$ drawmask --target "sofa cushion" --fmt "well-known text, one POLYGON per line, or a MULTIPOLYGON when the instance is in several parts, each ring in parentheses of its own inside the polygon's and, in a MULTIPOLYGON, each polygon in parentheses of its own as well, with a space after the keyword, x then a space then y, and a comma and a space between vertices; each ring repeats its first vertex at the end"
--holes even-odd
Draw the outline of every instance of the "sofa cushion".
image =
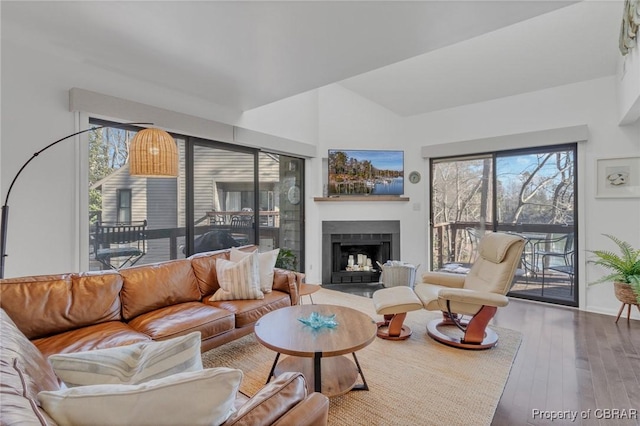
POLYGON ((195 254, 189 257, 202 296, 209 296, 215 293, 220 288, 219 285, 216 270, 216 263, 217 259, 222 259, 229 260, 230 252, 229 250, 208 252, 195 254))
POLYGON ((243 373, 239 370, 224 368, 215 368, 192 372, 179 373, 163 378, 136 385, 98 385, 82 386, 55 391, 46 391, 38 394, 38 399, 46 412, 57 422, 61 424, 120 425, 214 425, 223 423, 233 412, 233 404, 243 373))
POLYGON ((121 294, 123 318, 127 321, 139 315, 164 307, 186 302, 199 301, 201 297, 191 263, 188 259, 170 261, 122 269, 120 271, 124 281, 121 294))
POLYGON ((289 295, 280 291, 275 290, 270 293, 264 295, 264 299, 258 300, 243 300, 221 301, 206 301, 207 304, 226 310, 235 314, 235 327, 240 328, 252 325, 260 318, 267 313, 284 307, 291 306, 291 301, 289 295))
POLYGON ((125 323, 118 321, 112 321, 110 322, 97 324, 43 338, 33 340, 33 342, 40 351, 45 357, 58 353, 66 353, 108 348, 127 345, 151 340, 149 336, 135 330, 125 323))
POLYGON ((7 313, 28 339, 33 339, 104 322, 121 320, 121 307, 119 295, 123 283, 119 274, 114 271, 107 272, 91 272, 76 274, 50 275, 5 279, 0 282, 0 305, 7 313), (47 319, 42 321, 34 321, 35 318, 47 319), (78 304, 76 300, 83 300, 78 304))
POLYGON ((199 331, 203 340, 234 330, 234 316, 231 312, 213 306, 209 306, 199 302, 188 302, 156 310, 139 316, 129 322, 130 326, 138 331, 147 335, 156 340, 164 340, 194 332, 199 331))
POLYGON ((76 353, 51 355, 48 359, 58 377, 69 387, 99 384, 138 384, 172 375, 178 373, 202 370, 201 345, 200 332, 194 332, 189 334, 164 341, 157 342, 153 341, 113 348, 80 352, 76 353))
MULTIPOLYGON (((272 290, 274 278, 274 268, 279 252, 279 248, 268 252, 258 253, 260 277, 260 288, 263 293, 270 293, 272 290)), ((232 247, 230 253, 230 261, 237 262, 252 254, 252 252, 248 252, 236 249, 237 248, 232 247)))
POLYGON ((10 425, 18 424, 33 425, 54 423, 37 405, 37 394, 44 390, 59 390, 59 382, 52 369, 45 358, 32 343, 20 331, 4 310, 0 309, 0 335, 2 339, 2 345, 0 349, 0 423, 10 425))
POLYGON ((260 281, 258 253, 255 252, 237 262, 222 259, 218 259, 216 263, 216 270, 220 287, 209 300, 213 301, 230 300, 263 299, 265 294, 260 290, 260 281))
MULTIPOLYGON (((0 406, 0 420, 3 425, 25 424, 46 426, 50 423, 49 416, 40 408, 36 399, 30 396, 28 391, 30 378, 25 372, 23 367, 19 359, 14 358, 11 365, 13 368, 12 375, 19 380, 20 386, 11 388, 11 391, 18 391, 16 392, 5 392, 4 385, 0 397, 1 402, 0 406)), ((9 370, 3 367, 2 371, 3 381, 9 370)))

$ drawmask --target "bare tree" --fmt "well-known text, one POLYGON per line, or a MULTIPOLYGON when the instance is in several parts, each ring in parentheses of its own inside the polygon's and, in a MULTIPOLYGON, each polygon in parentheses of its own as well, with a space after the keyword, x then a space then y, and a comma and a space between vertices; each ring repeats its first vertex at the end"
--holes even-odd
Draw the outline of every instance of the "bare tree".
POLYGON ((90 187, 89 196, 90 212, 99 212, 102 208, 102 198, 100 190, 95 188, 91 188, 94 184, 105 178, 126 164, 128 160, 130 141, 135 132, 115 128, 105 127, 88 133, 89 139, 89 183, 90 187))
POLYGON ((572 150, 527 154, 519 154, 511 156, 498 156, 496 161, 497 187, 493 189, 492 178, 493 159, 489 156, 478 158, 465 158, 435 162, 432 167, 433 178, 432 187, 432 226, 450 231, 442 233, 442 241, 435 242, 434 247, 439 246, 443 247, 443 259, 459 259, 467 250, 468 238, 462 230, 466 223, 479 223, 481 228, 485 222, 493 221, 493 208, 490 203, 494 190, 497 203, 496 218, 500 223, 526 223, 547 224, 568 223, 573 218, 574 186, 574 154, 572 150))

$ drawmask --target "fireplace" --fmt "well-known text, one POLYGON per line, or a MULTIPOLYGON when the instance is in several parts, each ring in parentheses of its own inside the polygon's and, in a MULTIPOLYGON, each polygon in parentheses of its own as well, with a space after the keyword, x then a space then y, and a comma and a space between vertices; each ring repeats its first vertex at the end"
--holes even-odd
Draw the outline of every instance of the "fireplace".
POLYGON ((380 269, 377 263, 383 263, 389 260, 400 260, 400 221, 322 221, 322 254, 323 258, 322 275, 322 283, 327 284, 356 283, 378 283, 380 276, 380 269), (353 267, 349 261, 350 256, 353 256, 353 267), (362 259, 369 259, 370 268, 367 262, 362 259))

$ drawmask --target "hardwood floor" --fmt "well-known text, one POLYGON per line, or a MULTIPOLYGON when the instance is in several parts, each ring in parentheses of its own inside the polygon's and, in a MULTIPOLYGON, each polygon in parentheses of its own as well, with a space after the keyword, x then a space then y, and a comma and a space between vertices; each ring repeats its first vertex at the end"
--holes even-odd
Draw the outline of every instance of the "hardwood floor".
POLYGON ((640 425, 640 321, 622 318, 615 325, 615 317, 579 311, 575 309, 513 299, 507 307, 499 309, 493 323, 498 326, 514 329, 523 332, 523 339, 493 421, 493 426, 551 424, 551 419, 533 415, 534 410, 558 412, 569 411, 578 415, 575 421, 557 419, 552 424, 569 425, 640 425), (632 414, 632 419, 611 418, 632 414), (620 415, 613 416, 616 408, 620 415))
MULTIPOLYGON (((511 302, 506 308, 500 308, 491 324, 520 331, 523 335, 521 344, 492 423, 493 426, 534 425, 640 425, 640 321, 634 320, 627 322, 626 313, 615 325, 615 317, 579 311, 575 309, 511 298, 511 302), (534 410, 552 413, 568 412, 577 416, 576 420, 543 418, 541 412, 534 417, 534 410), (618 410, 617 418, 626 413, 627 419, 614 419, 614 410, 618 410)), ((343 287, 323 285, 325 287, 370 297, 374 286, 347 286, 343 287)))

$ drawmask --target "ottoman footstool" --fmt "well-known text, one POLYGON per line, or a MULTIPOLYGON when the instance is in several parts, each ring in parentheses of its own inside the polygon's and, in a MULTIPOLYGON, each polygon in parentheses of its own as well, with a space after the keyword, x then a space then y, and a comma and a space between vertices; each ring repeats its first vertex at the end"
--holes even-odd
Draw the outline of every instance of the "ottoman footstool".
POLYGON ((411 288, 406 286, 398 286, 377 290, 372 297, 376 311, 380 315, 384 315, 384 321, 377 322, 378 331, 377 336, 384 339, 395 340, 403 340, 408 338, 412 332, 408 326, 403 325, 407 312, 416 310, 423 309, 423 304, 411 288))

